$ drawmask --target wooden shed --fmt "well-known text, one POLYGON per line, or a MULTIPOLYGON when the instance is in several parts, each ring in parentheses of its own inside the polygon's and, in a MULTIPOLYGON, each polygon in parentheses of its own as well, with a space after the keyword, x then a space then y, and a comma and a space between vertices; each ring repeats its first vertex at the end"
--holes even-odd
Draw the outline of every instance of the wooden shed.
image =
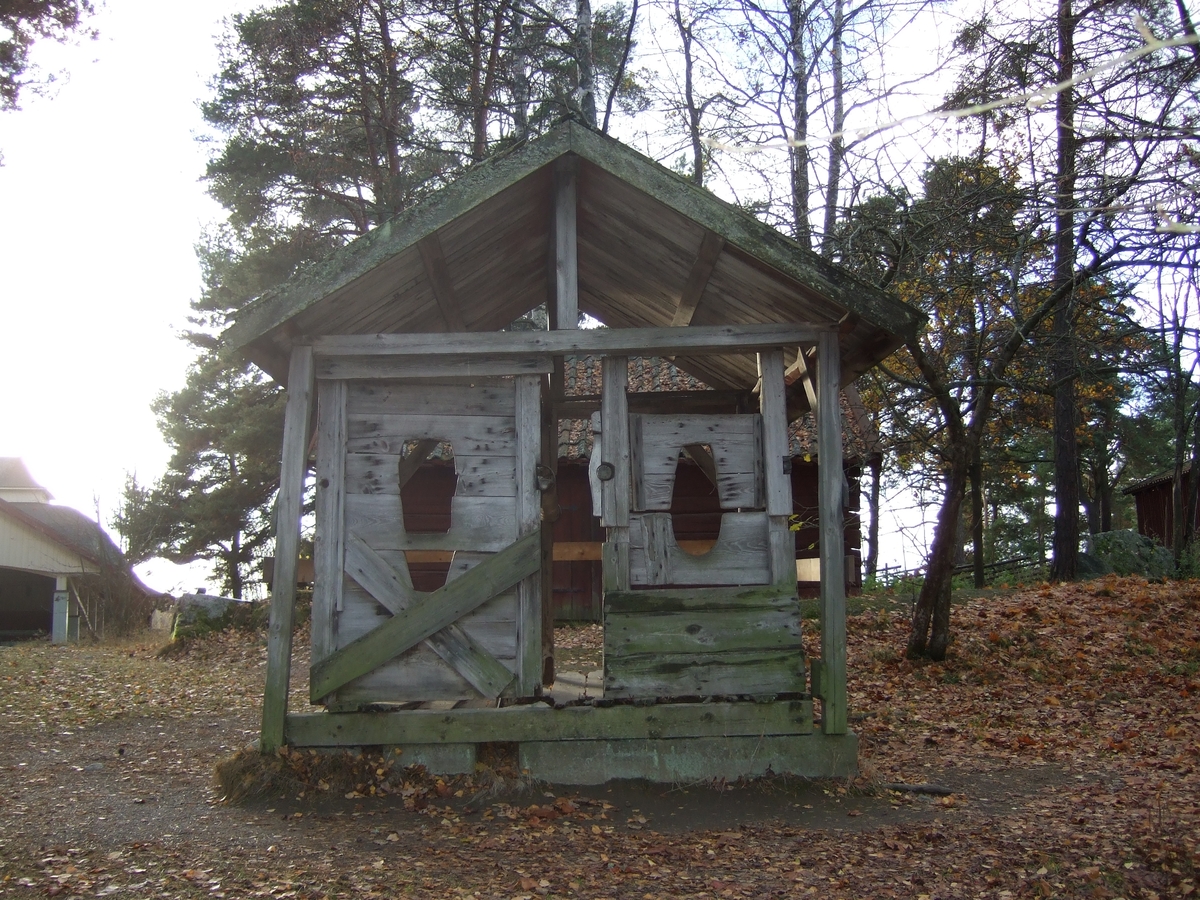
MULTIPOLYGON (((1152 538, 1169 549, 1174 549, 1174 496, 1175 478, 1173 470, 1141 480, 1122 492, 1134 498, 1139 533, 1152 538)), ((1191 489, 1191 464, 1185 462, 1182 473, 1182 493, 1185 498, 1191 489)), ((1193 527, 1200 527, 1200 509, 1198 507, 1193 527)))
POLYGON ((856 737, 847 729, 842 449, 838 389, 890 353, 921 320, 910 308, 846 275, 778 233, 627 147, 577 123, 567 121, 544 136, 472 168, 434 196, 249 305, 223 336, 226 343, 288 386, 262 747, 391 745, 446 772, 468 770, 480 743, 517 743, 522 767, 537 778, 572 784, 635 776, 671 782, 787 771, 812 776, 846 774, 856 769, 856 737), (548 602, 558 501, 553 461, 561 419, 587 419, 592 443, 588 484, 603 532, 604 683, 602 700, 558 708, 539 701, 553 651, 548 602), (812 409, 818 428, 819 481, 821 657, 806 661, 801 641, 790 478, 788 419, 812 409), (316 430, 316 529, 310 697, 324 712, 287 714, 287 697, 301 500, 312 430, 316 430), (716 544, 697 556, 677 538, 669 508, 682 457, 716 483, 721 515, 716 544), (402 500, 406 483, 432 453, 453 456, 455 479, 449 521, 406 529, 402 500), (709 391, 631 391, 628 359, 666 356, 710 387, 709 391), (598 396, 567 397, 565 358, 586 353, 601 360, 598 396), (413 569, 432 554, 452 553, 444 583, 426 592, 414 584, 413 569), (549 312, 549 331, 501 330, 543 303, 549 312), (606 327, 579 329, 582 312, 606 327))

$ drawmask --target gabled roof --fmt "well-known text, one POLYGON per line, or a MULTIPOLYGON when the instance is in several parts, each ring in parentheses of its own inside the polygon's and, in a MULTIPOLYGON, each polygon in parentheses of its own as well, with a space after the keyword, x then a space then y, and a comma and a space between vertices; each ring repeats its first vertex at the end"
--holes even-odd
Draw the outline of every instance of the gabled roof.
POLYGON ((132 586, 146 596, 156 596, 160 593, 144 585, 130 567, 121 551, 99 524, 73 508, 45 503, 13 503, 0 499, 0 520, 7 519, 33 531, 42 538, 67 551, 68 557, 77 560, 69 570, 45 574, 75 576, 98 572, 103 573, 118 573, 129 578, 132 586))
MULTIPOLYGON (((682 325, 676 314, 686 290, 699 291, 685 324, 704 325, 802 323, 840 328, 844 382, 850 381, 896 348, 922 321, 920 314, 890 295, 861 282, 753 217, 624 145, 574 121, 564 122, 543 136, 468 169, 428 199, 306 269, 244 308, 221 338, 225 347, 242 353, 283 383, 292 344, 315 335, 499 330, 544 301, 550 295, 556 170, 565 165, 577 169, 579 309, 612 327, 634 328, 682 325), (454 307, 446 312, 446 294, 454 307)), ((717 388, 748 388, 757 379, 753 356, 678 358, 678 365, 717 388)))
POLYGON ((0 499, 0 515, 23 524, 98 567, 122 569, 126 567, 122 554, 103 529, 95 522, 73 508, 45 503, 12 503, 0 499))

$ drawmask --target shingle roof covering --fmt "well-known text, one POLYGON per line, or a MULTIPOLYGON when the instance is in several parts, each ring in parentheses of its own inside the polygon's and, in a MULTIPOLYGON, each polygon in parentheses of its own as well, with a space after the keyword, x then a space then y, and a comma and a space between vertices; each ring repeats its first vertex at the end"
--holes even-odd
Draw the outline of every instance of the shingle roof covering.
POLYGON ((30 524, 65 547, 98 564, 108 566, 125 567, 123 556, 106 532, 99 525, 77 510, 70 507, 39 503, 27 503, 15 504, 0 500, 0 513, 30 524))

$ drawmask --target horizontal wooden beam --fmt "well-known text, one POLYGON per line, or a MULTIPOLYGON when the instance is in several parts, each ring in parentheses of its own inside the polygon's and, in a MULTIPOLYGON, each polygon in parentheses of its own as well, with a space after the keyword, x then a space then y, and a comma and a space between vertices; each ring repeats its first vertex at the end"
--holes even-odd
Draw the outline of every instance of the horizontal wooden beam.
POLYGON ((495 709, 421 710, 381 713, 335 713, 297 714, 287 716, 287 741, 290 746, 304 747, 427 744, 609 739, 616 740, 809 734, 813 731, 811 699, 765 703, 720 703, 660 704, 652 706, 570 707, 558 710, 541 705, 517 706, 495 709))
POLYGON ((759 349, 814 344, 824 332, 834 333, 834 326, 771 324, 638 328, 611 328, 526 332, 421 333, 317 336, 312 339, 319 375, 324 367, 319 362, 338 357, 427 357, 437 354, 450 358, 513 356, 547 356, 565 354, 632 355, 694 355, 751 352, 759 349))
MULTIPOLYGON (((727 390, 694 390, 680 391, 633 392, 628 395, 629 412, 643 414, 668 414, 691 413, 728 414, 755 407, 757 403, 751 391, 727 390)), ((601 397, 597 395, 572 396, 554 403, 554 410, 557 418, 586 418, 600 409, 601 397)))
POLYGON ((446 352, 437 352, 427 337, 424 355, 411 354, 394 356, 380 355, 326 355, 316 362, 316 375, 317 379, 405 379, 456 378, 475 379, 524 374, 545 374, 552 371, 552 362, 539 356, 525 355, 475 355, 465 358, 446 352))
MULTIPOLYGON (((586 561, 601 561, 603 543, 598 541, 594 542, 572 542, 558 541, 554 543, 553 560, 557 562, 586 561)), ((708 552, 715 546, 716 540, 700 539, 698 540, 681 540, 677 541, 678 546, 689 553, 695 555, 700 555, 708 552)), ((448 553, 446 561, 450 561, 448 553)), ((412 552, 409 556, 411 561, 412 552)))

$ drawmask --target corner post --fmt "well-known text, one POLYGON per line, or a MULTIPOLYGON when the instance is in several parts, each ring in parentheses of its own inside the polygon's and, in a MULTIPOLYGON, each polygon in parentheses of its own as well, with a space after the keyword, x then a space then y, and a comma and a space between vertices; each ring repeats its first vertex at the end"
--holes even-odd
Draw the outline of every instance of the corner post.
POLYGON ((628 379, 627 357, 621 356, 605 356, 602 361, 602 407, 601 411, 602 441, 602 465, 606 463, 612 468, 604 473, 610 477, 601 479, 601 525, 606 528, 606 541, 603 548, 603 591, 629 590, 630 462, 629 421, 627 393, 628 379))
POLYGON ((293 349, 290 362, 285 413, 279 496, 277 504, 277 530, 268 637, 268 654, 260 746, 262 753, 273 752, 284 744, 296 593, 296 573, 300 536, 300 524, 314 379, 313 353, 311 346, 301 345, 293 349))
POLYGON ((845 734, 847 730, 847 657, 843 503, 843 454, 839 397, 840 377, 840 352, 837 332, 823 332, 818 338, 817 397, 818 447, 821 653, 822 657, 821 689, 823 730, 825 734, 845 734))
POLYGON ((789 517, 793 508, 790 477, 791 458, 786 406, 786 387, 784 379, 784 359, 782 350, 775 349, 758 353, 760 380, 760 407, 763 435, 765 506, 768 518, 771 583, 796 590, 796 560, 794 536, 789 527, 789 517))

